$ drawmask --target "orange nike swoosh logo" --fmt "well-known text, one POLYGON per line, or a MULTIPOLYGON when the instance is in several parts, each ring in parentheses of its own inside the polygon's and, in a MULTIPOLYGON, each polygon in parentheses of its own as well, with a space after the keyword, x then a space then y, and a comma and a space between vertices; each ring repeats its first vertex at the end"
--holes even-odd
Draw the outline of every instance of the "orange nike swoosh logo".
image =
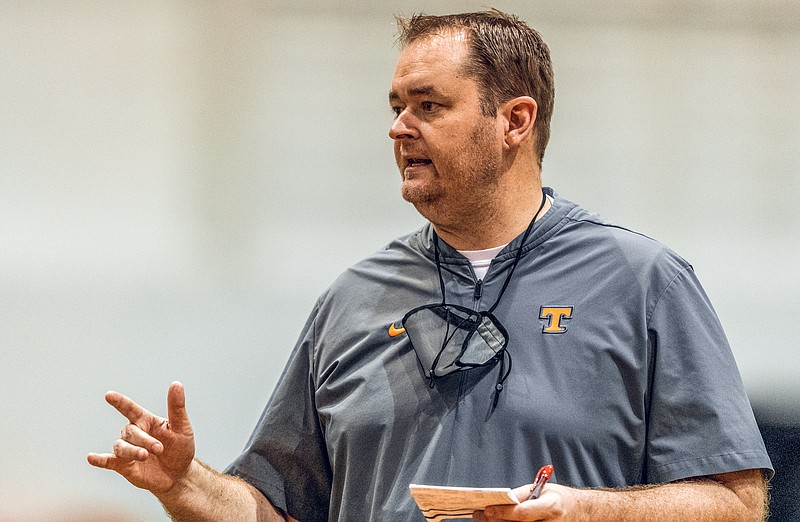
POLYGON ((393 322, 389 327, 388 332, 389 336, 394 337, 395 337, 402 334, 406 332, 405 328, 397 328, 393 322))

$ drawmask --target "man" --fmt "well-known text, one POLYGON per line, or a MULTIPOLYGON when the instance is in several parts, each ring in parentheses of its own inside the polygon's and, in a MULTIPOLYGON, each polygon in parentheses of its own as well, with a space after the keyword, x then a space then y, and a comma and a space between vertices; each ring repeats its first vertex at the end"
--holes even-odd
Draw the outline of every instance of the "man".
MULTIPOLYGON (((491 506, 473 516, 480 520, 763 520, 765 507, 765 478, 772 469, 720 324, 687 262, 657 242, 603 221, 541 185, 541 163, 548 139, 553 100, 552 72, 547 48, 537 33, 513 17, 494 11, 441 17, 419 16, 401 22, 401 52, 389 96, 395 119, 390 131, 402 180, 402 193, 431 223, 349 269, 319 299, 256 430, 243 453, 223 475, 197 461, 182 386, 174 382, 168 393, 169 420, 157 418, 127 398, 110 391, 106 399, 130 420, 111 454, 90 454, 90 464, 118 471, 134 485, 151 490, 176 520, 422 520, 408 492, 409 483, 485 486, 525 485, 541 464, 553 463, 556 473, 539 498, 511 506, 491 506)), ((525 501, 529 484, 513 491, 525 501)))

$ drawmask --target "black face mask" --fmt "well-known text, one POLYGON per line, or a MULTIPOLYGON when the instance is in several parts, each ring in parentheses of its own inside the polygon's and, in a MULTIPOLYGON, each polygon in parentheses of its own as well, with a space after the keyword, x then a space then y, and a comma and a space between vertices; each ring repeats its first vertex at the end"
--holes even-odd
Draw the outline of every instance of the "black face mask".
POLYGON ((404 316, 402 323, 417 357, 433 388, 436 379, 455 372, 500 363, 500 368, 494 396, 493 407, 497 405, 503 385, 511 370, 511 356, 506 349, 509 339, 507 331, 493 313, 504 293, 521 256, 522 249, 537 217, 544 207, 546 196, 543 191, 542 203, 524 234, 500 293, 492 306, 487 311, 477 311, 461 306, 447 303, 439 256, 438 237, 434 230, 434 251, 443 302, 421 306, 411 310, 404 316))

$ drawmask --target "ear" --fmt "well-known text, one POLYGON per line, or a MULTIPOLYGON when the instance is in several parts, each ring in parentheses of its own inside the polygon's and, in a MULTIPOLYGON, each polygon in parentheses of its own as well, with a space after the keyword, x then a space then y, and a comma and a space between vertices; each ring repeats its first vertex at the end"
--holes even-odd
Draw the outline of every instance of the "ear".
POLYGON ((521 96, 508 101, 500 107, 500 113, 504 116, 505 130, 505 145, 510 148, 516 148, 527 139, 533 135, 538 107, 537 103, 533 98, 526 96, 521 96))

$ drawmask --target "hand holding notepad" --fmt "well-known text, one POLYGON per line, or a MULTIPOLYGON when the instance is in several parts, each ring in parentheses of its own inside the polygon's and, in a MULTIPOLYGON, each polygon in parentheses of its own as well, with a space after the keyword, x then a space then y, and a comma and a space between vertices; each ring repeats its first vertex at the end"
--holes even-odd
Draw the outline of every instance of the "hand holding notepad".
MULTIPOLYGON (((441 486, 410 484, 409 488, 412 496, 428 522, 437 522, 444 519, 471 518, 474 512, 485 508, 491 505, 512 505, 520 503, 510 488, 485 488, 441 486)), ((552 476, 555 468, 551 465, 545 465, 538 472, 531 487, 527 500, 537 499, 542 492, 545 484, 552 476)))
POLYGON ((510 488, 480 488, 422 485, 410 484, 409 488, 412 496, 427 520, 433 522, 445 519, 464 518, 472 518, 474 511, 481 510, 490 505, 500 505, 519 504, 519 500, 514 496, 510 488))

